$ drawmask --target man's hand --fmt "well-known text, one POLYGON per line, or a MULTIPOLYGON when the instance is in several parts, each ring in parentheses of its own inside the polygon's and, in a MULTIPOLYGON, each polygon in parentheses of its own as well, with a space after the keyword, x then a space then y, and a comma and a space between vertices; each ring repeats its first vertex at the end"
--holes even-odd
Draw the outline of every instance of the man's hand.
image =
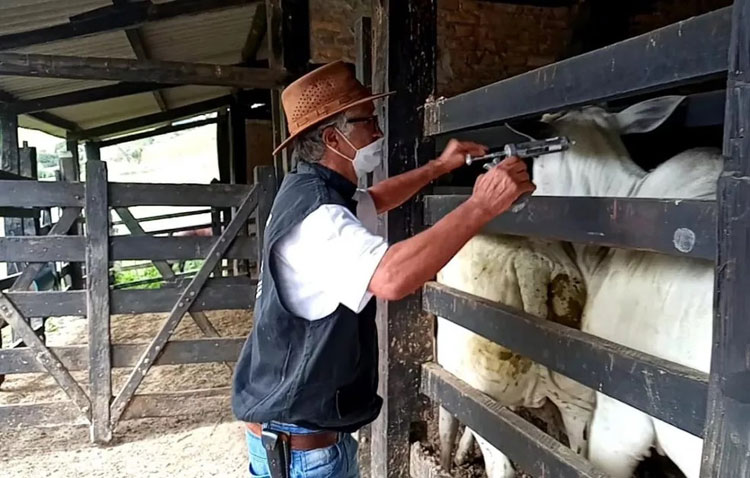
POLYGON ((451 139, 442 153, 436 161, 440 168, 441 174, 446 174, 464 165, 467 153, 473 156, 481 156, 487 154, 488 150, 486 146, 471 142, 464 142, 453 139, 451 139))
POLYGON ((486 173, 479 176, 475 184, 473 193, 469 200, 477 207, 483 210, 489 218, 493 218, 507 211, 516 200, 523 194, 533 192, 536 188, 531 181, 525 163, 517 157, 511 157, 506 159, 486 173))

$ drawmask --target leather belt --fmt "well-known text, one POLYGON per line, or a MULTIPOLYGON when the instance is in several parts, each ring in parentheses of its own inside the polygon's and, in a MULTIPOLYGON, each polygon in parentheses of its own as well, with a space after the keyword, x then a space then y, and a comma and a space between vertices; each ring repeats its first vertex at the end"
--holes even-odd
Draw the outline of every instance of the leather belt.
MULTIPOLYGON (((292 450, 307 451, 323 448, 335 445, 339 439, 339 432, 323 431, 309 434, 295 434, 287 433, 290 439, 290 447, 292 450)), ((245 423, 246 427, 254 436, 261 437, 262 431, 262 426, 257 423, 245 423)))

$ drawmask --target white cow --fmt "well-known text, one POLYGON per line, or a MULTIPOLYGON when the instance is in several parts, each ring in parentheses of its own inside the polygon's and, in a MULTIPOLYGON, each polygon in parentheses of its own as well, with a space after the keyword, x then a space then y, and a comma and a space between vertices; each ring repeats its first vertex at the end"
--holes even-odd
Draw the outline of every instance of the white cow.
MULTIPOLYGON (((710 360, 713 266, 710 262, 654 254, 593 247, 574 246, 575 269, 554 251, 553 245, 545 243, 543 256, 553 259, 553 269, 565 270, 568 277, 575 277, 573 270, 581 270, 588 296, 583 313, 582 329, 594 335, 707 372, 710 360)), ((534 163, 533 175, 537 188, 536 195, 649 197, 713 199, 722 163, 718 150, 695 149, 679 154, 648 174, 631 160, 620 138, 620 134, 650 131, 666 120, 684 98, 664 97, 638 104, 618 114, 610 114, 599 108, 589 108, 544 118, 556 129, 576 142, 570 151, 538 158, 534 163)), ((639 462, 653 445, 668 455, 689 478, 697 477, 701 452, 701 440, 601 394, 596 394, 597 405, 589 436, 588 455, 595 464, 616 478, 629 478, 639 462)), ((554 383, 565 383, 566 394, 552 399, 564 415, 576 416, 575 424, 587 421, 584 403, 590 402, 591 391, 570 380, 564 382, 538 365, 532 365, 519 386, 525 393, 508 396, 505 388, 496 385, 515 380, 504 363, 501 348, 493 349, 475 338, 464 338, 457 347, 454 338, 472 334, 439 318, 438 333, 438 361, 458 376, 507 405, 533 406, 549 387, 545 376, 554 378, 554 383), (474 359, 478 350, 495 351, 495 362, 474 359)), ((496 257, 507 257, 509 238, 477 236, 461 252, 438 277, 438 281, 459 289, 521 308, 543 318, 545 313, 535 313, 524 303, 509 301, 508 297, 517 287, 512 270, 537 270, 534 241, 518 246, 529 250, 514 253, 513 267, 487 265, 496 257), (494 275, 478 276, 475 271, 494 269, 494 275)), ((510 463, 501 453, 480 439, 490 478, 512 476, 510 463)), ((585 453, 585 441, 576 440, 581 425, 569 426, 569 417, 566 426, 573 448, 585 453)), ((444 426, 441 430, 441 442, 448 441, 444 426)), ((544 279, 536 279, 537 286, 544 289, 544 279)))

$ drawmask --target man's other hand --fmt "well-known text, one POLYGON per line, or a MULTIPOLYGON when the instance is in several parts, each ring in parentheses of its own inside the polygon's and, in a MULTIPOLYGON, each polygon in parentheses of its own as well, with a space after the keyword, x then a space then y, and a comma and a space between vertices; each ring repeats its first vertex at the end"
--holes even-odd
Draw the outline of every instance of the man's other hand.
POLYGON ((441 170, 441 174, 445 174, 465 165, 466 155, 469 154, 472 156, 481 156, 487 154, 488 150, 486 146, 472 142, 451 139, 442 153, 436 161, 439 165, 441 170))

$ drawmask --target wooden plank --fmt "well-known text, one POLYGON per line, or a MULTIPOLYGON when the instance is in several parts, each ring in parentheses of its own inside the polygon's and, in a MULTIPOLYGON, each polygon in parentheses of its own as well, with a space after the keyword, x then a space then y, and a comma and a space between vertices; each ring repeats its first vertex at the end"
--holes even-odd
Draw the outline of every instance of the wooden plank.
POLYGON ((236 184, 248 184, 247 159, 247 149, 246 126, 245 119, 242 114, 241 107, 235 99, 230 106, 229 116, 230 162, 231 160, 230 179, 231 183, 236 184))
MULTIPOLYGON (((437 2, 430 0, 384 0, 374 3, 373 14, 373 92, 395 91, 380 111, 387 143, 382 167, 374 171, 375 182, 412 170, 434 158, 434 143, 423 139, 423 104, 436 88, 436 35, 437 2)), ((421 290, 399 302, 378 302, 379 361, 380 365, 379 394, 384 399, 383 410, 371 426, 372 476, 386 478, 408 476, 410 440, 414 422, 423 421, 427 405, 418 398, 420 374, 419 365, 431 359, 432 343, 433 319, 422 312, 421 290)), ((380 232, 390 244, 403 240, 422 228, 421 200, 417 197, 387 214, 380 232)))
POLYGON ((153 126, 160 125, 177 120, 191 117, 223 108, 228 104, 231 96, 222 96, 172 109, 168 111, 155 113, 119 121, 85 130, 78 131, 74 136, 79 139, 92 138, 104 138, 142 130, 153 126))
MULTIPOLYGON (((84 291, 48 291, 46 292, 8 292, 7 296, 25 317, 86 316, 86 300, 84 291)), ((190 310, 195 311, 224 310, 243 310, 252 309, 254 305, 256 282, 246 277, 212 278, 200 293, 190 310)), ((179 296, 180 290, 172 288, 163 289, 119 290, 111 292, 111 314, 133 314, 164 313, 169 312, 179 296)))
POLYGON ((259 2, 256 7, 250 22, 250 27, 242 51, 242 62, 245 64, 250 64, 255 61, 267 32, 266 8, 264 2, 259 2))
POLYGON ((0 36, 0 50, 17 49, 23 47, 74 38, 138 27, 147 23, 177 18, 184 16, 198 15, 206 12, 238 7, 252 3, 250 0, 173 0, 167 3, 153 4, 147 1, 137 1, 120 5, 113 5, 80 14, 69 22, 28 31, 23 31, 0 36))
POLYGON ((0 207, 0 217, 13 218, 37 218, 40 216, 40 212, 39 208, 20 208, 4 207, 0 207))
POLYGON ((518 310, 431 282, 424 289, 424 310, 444 318, 589 387, 630 405, 646 413, 698 436, 702 435, 704 425, 708 378, 706 374, 617 344, 553 322, 542 320, 518 310))
POLYGON ((44 181, 6 180, 0 180, 0 206, 15 207, 83 207, 84 187, 82 183, 72 183, 44 181))
POLYGON ((216 118, 207 118, 207 119, 185 123, 173 124, 147 131, 139 133, 118 137, 112 139, 101 141, 100 146, 102 148, 129 142, 185 130, 193 129, 207 125, 216 123, 216 118))
MULTIPOLYGON (((164 350, 153 366, 223 362, 232 362, 236 360, 246 339, 242 338, 201 338, 203 339, 169 341, 164 350)), ((43 373, 47 370, 35 360, 33 351, 27 347, 14 349, 0 349, 0 374, 43 373)), ((66 346, 64 347, 51 347, 50 349, 60 360, 69 372, 88 370, 88 346, 66 346)), ((129 368, 134 366, 145 349, 147 344, 112 344, 112 367, 117 368, 129 368)))
POLYGON ((428 103, 425 128, 429 135, 439 134, 504 121, 553 112, 582 105, 596 103, 721 76, 727 69, 726 51, 729 45, 731 6, 689 19, 613 45, 546 66, 451 98, 428 103))
MULTIPOLYGON (((50 231, 48 236, 65 235, 68 231, 76 221, 81 212, 81 208, 64 208, 60 218, 50 231)), ((24 270, 21 275, 11 288, 12 291, 22 291, 28 289, 32 284, 37 275, 45 265, 44 261, 43 262, 30 263, 24 270)))
POLYGON ((372 21, 370 17, 363 17, 357 19, 355 27, 355 37, 356 59, 355 67, 357 78, 364 86, 371 87, 372 83, 372 21))
MULTIPOLYGON (((179 218, 211 213, 211 209, 200 209, 202 210, 186 211, 182 212, 150 216, 137 218, 138 222, 141 223, 153 221, 157 221, 167 219, 179 218)), ((114 225, 118 225, 122 224, 122 221, 112 221, 111 224, 114 225)))
POLYGON ((526 472, 536 476, 548 476, 558 478, 608 478, 605 474, 599 471, 589 462, 569 448, 543 432, 535 426, 454 376, 435 364, 425 364, 422 369, 421 392, 448 410, 462 423, 469 427, 505 454, 526 472))
POLYGON ((11 301, 4 294, 0 292, 0 317, 11 326, 15 334, 29 347, 33 350, 35 359, 42 365, 74 403, 81 415, 88 421, 91 416, 91 405, 86 394, 55 355, 48 349, 29 324, 13 305, 11 301))
MULTIPOLYGON (((157 237, 146 236, 142 237, 115 237, 111 239, 112 260, 139 260, 143 259, 156 260, 179 260, 200 259, 205 257, 207 253, 218 239, 217 237, 157 237)), ((225 256, 229 259, 254 259, 256 255, 256 241, 254 237, 245 236, 234 239, 225 256)))
POLYGON ((110 183, 110 195, 112 207, 149 206, 200 206, 233 207, 240 203, 253 187, 251 185, 213 184, 189 184, 127 183, 110 183))
MULTIPOLYGON (((482 230, 488 233, 540 237, 547 239, 648 251, 678 256, 712 260, 715 256, 716 205, 714 201, 633 198, 549 197, 536 196, 531 198, 523 209, 517 213, 509 212, 497 217, 482 230)), ((425 223, 433 224, 466 200, 468 196, 446 195, 442 196, 426 196, 425 201, 425 223)))
MULTIPOLYGON (((110 239, 111 261, 138 260, 180 260, 201 259, 216 241, 216 237, 158 237, 146 236, 142 237, 118 236, 110 239)), ((76 236, 44 236, 40 237, 0 237, 0 261, 37 262, 42 261, 46 262, 63 261, 80 262, 85 261, 85 247, 84 238, 76 236)), ((256 238, 247 236, 235 239, 225 256, 230 259, 254 259, 256 255, 256 238)))
POLYGON ((0 237, 0 261, 35 262, 70 261, 84 261, 85 246, 83 237, 65 236, 50 237, 46 236, 39 237, 0 237))
POLYGON ((243 88, 277 88, 283 86, 287 79, 287 75, 285 71, 214 64, 151 60, 145 61, 118 58, 82 57, 36 54, 0 53, 0 75, 45 78, 142 82, 152 82, 162 84, 220 86, 243 88))
POLYGON ((87 143, 86 184, 85 210, 86 218, 86 251, 85 255, 87 272, 86 291, 89 355, 89 382, 92 410, 91 439, 94 443, 109 443, 112 439, 112 427, 110 423, 110 402, 112 398, 110 309, 109 286, 109 223, 107 164, 98 160, 99 149, 97 143, 87 143), (96 160, 89 155, 90 150, 95 153, 96 160))
POLYGON ((20 174, 19 154, 18 127, 17 115, 13 114, 3 113, 0 117, 0 170, 16 174, 20 174))
MULTIPOLYGON (((225 410, 230 408, 230 390, 226 388, 217 388, 191 391, 139 394, 134 396, 131 406, 124 416, 125 419, 160 418, 190 415, 192 410, 225 410)), ((45 402, 47 403, 12 405, 0 406, 0 430, 6 430, 42 426, 46 427, 67 425, 72 426, 86 423, 78 417, 75 407, 65 402, 45 402)))
POLYGON ((184 290, 157 334, 139 360, 122 389, 113 402, 111 407, 112 421, 115 425, 127 407, 137 388, 142 381, 150 367, 158 356, 162 352, 165 345, 186 312, 190 309, 202 287, 204 286, 212 271, 227 251, 231 242, 246 223, 248 217, 257 205, 258 198, 257 191, 254 187, 239 207, 235 216, 219 238, 211 248, 200 269, 190 283, 184 290))
POLYGON ((735 0, 734 5, 730 48, 724 138, 724 171, 719 180, 717 198, 719 213, 717 233, 718 252, 716 262, 713 341, 706 435, 704 443, 701 476, 716 478, 731 476, 744 476, 750 474, 750 437, 747 432, 750 427, 750 363, 749 359, 750 327, 748 320, 750 297, 747 292, 750 268, 750 245, 747 240, 750 230, 746 215, 750 202, 750 80, 750 0, 735 0))

